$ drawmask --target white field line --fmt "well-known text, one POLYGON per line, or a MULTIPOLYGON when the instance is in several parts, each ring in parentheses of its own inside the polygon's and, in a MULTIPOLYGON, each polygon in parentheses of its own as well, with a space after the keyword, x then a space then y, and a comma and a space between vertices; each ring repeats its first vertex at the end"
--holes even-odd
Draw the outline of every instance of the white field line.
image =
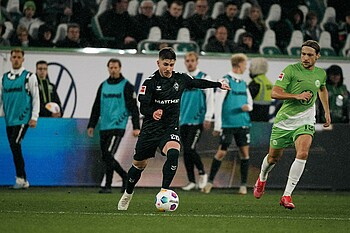
POLYGON ((302 216, 298 217, 294 216, 278 216, 260 215, 256 216, 252 215, 224 215, 206 214, 200 215, 202 214, 187 214, 165 213, 134 213, 120 212, 112 213, 90 212, 82 212, 60 211, 55 212, 53 211, 12 211, 0 210, 0 213, 7 214, 5 213, 12 214, 26 214, 49 215, 84 215, 107 216, 142 216, 157 217, 161 215, 164 217, 183 217, 214 218, 231 218, 254 219, 269 219, 302 220, 322 220, 345 221, 350 221, 350 217, 348 218, 332 217, 331 218, 327 217, 314 217, 302 216))

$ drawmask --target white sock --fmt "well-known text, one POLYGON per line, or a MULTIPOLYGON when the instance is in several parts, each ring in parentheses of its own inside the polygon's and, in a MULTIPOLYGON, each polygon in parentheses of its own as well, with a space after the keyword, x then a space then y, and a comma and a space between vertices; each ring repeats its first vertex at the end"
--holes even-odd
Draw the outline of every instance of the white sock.
POLYGON ((296 159, 295 160, 291 166, 289 173, 288 179, 285 190, 283 196, 291 196, 291 195, 299 180, 304 170, 306 162, 306 160, 296 159))
POLYGON ((268 176, 268 173, 274 168, 275 164, 269 164, 268 161, 268 153, 263 160, 261 167, 261 171, 259 177, 261 182, 262 181, 266 181, 268 176))

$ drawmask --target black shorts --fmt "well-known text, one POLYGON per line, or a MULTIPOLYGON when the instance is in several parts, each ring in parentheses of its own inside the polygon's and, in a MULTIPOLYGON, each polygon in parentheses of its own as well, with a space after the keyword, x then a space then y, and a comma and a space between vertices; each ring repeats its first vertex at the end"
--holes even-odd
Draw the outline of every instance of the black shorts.
POLYGON ((220 143, 222 150, 227 150, 227 149, 230 145, 232 142, 232 141, 234 137, 237 146, 240 147, 245 146, 250 144, 250 128, 248 127, 243 127, 239 128, 224 128, 222 134, 220 138, 220 143))
POLYGON ((158 134, 157 135, 151 134, 144 132, 141 133, 136 144, 135 151, 134 160, 139 161, 145 160, 150 158, 155 157, 155 154, 158 147, 163 155, 165 156, 162 152, 163 148, 166 144, 167 142, 171 141, 175 141, 179 143, 180 145, 180 134, 178 130, 175 130, 171 131, 165 131, 158 134))

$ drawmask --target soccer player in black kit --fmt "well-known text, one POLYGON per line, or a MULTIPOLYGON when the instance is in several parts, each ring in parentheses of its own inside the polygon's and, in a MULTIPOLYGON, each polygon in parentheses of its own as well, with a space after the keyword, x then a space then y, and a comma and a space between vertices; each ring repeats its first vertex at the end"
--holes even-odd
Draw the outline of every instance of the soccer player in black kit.
POLYGON ((140 133, 139 138, 136 144, 134 158, 131 167, 128 172, 128 179, 126 189, 118 204, 118 210, 127 210, 133 195, 134 188, 147 164, 149 158, 154 157, 158 147, 163 155, 168 158, 163 166, 163 171, 162 189, 168 189, 175 175, 177 169, 180 150, 179 115, 180 111, 180 101, 182 94, 185 89, 198 88, 220 88, 225 90, 229 90, 229 86, 225 83, 208 81, 203 79, 195 79, 186 74, 173 71, 176 60, 176 54, 172 48, 166 47, 159 51, 159 59, 157 60, 158 70, 145 80, 141 87, 138 98, 140 105, 140 112, 145 116, 140 133))

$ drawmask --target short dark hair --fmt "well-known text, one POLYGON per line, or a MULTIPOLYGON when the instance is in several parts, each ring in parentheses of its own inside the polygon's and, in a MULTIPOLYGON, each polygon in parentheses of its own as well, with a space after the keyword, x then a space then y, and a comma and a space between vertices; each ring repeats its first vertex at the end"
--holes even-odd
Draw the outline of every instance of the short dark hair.
POLYGON ((69 23, 67 26, 67 32, 68 32, 70 28, 76 28, 80 29, 80 25, 77 23, 69 23))
POLYGON ((40 60, 36 62, 36 66, 43 64, 49 65, 48 64, 45 60, 40 60))
POLYGON ((311 48, 315 49, 316 54, 319 54, 320 50, 320 46, 317 41, 313 40, 309 40, 305 41, 302 45, 301 48, 305 46, 311 47, 311 48))
POLYGON ((235 0, 229 0, 231 1, 227 1, 225 4, 225 8, 229 6, 229 5, 233 5, 237 6, 238 9, 240 6, 240 5, 239 1, 235 0))
POLYGON ((108 61, 107 66, 108 68, 109 66, 109 64, 112 63, 118 63, 120 67, 122 67, 121 62, 120 60, 115 58, 112 58, 108 61))
POLYGON ((159 58, 163 60, 165 59, 176 60, 176 54, 172 48, 170 47, 166 47, 162 49, 159 52, 159 58))

